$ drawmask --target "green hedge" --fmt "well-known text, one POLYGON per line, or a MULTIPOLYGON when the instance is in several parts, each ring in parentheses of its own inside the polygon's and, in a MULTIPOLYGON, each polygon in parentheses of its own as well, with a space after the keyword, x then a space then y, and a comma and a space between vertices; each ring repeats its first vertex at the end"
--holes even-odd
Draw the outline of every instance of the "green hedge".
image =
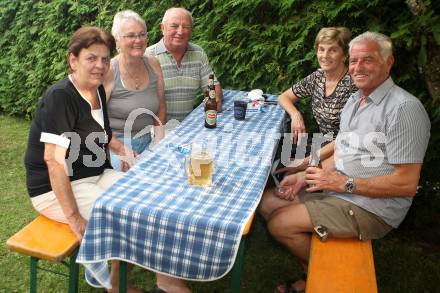
POLYGON ((150 44, 161 38, 159 24, 165 9, 174 5, 182 5, 192 11, 195 19, 194 40, 205 48, 224 87, 242 89, 262 88, 266 91, 277 93, 289 87, 291 83, 312 72, 317 66, 313 45, 314 37, 322 26, 346 26, 352 29, 354 35, 369 29, 383 32, 393 37, 396 45, 396 64, 393 70, 395 81, 421 98, 434 115, 439 97, 429 96, 420 67, 429 57, 429 40, 435 37, 440 44, 440 22, 438 14, 439 1, 413 1, 426 8, 420 16, 414 16, 405 1, 387 0, 314 1, 270 0, 200 1, 196 0, 178 1, 139 1, 99 0, 72 1, 0 0, 0 48, 2 55, 0 62, 0 110, 10 114, 31 115, 37 99, 50 84, 66 75, 66 46, 71 33, 83 24, 97 25, 110 30, 113 15, 120 10, 130 8, 143 15, 150 29, 150 44))
MULTIPOLYGON (((205 48, 224 88, 244 89, 261 88, 267 92, 279 93, 317 68, 317 64, 313 47, 314 38, 322 26, 348 26, 355 35, 367 30, 379 31, 392 36, 394 41, 396 62, 391 75, 397 83, 420 98, 432 117, 433 127, 431 144, 427 160, 438 160, 440 156, 439 143, 440 98, 438 94, 440 87, 440 19, 439 15, 440 1, 420 0, 348 0, 340 1, 318 0, 230 0, 226 1, 194 0, 179 1, 63 0, 46 1, 38 0, 0 0, 0 112, 31 117, 37 100, 48 86, 66 75, 66 47, 71 33, 83 24, 96 25, 109 30, 115 13, 124 9, 132 9, 144 16, 150 31, 150 44, 161 39, 159 24, 165 10, 172 6, 183 6, 192 11, 195 21, 193 40, 205 48), (434 80, 434 86, 427 86, 430 80, 434 80)), ((308 101, 302 101, 300 107, 310 121, 310 109, 308 101)))

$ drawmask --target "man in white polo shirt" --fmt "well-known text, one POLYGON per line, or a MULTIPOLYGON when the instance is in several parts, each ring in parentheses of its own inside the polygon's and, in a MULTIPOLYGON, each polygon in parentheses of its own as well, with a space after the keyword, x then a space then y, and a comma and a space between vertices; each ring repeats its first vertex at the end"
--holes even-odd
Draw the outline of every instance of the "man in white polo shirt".
MULTIPOLYGON (((270 189, 264 195, 260 207, 260 211, 267 221, 269 231, 278 241, 287 246, 292 253, 300 259, 306 273, 309 256, 311 234, 315 231, 319 234, 342 238, 375 239, 380 238, 401 223, 410 207, 413 197, 416 193, 421 169, 430 134, 430 121, 425 109, 418 99, 395 84, 389 75, 394 59, 392 53, 392 43, 390 38, 380 33, 366 32, 353 39, 350 43, 349 72, 359 90, 350 97, 341 114, 340 131, 335 141, 325 146, 321 151, 322 168, 316 167, 308 167, 305 172, 286 176, 280 183, 281 189, 270 189), (305 193, 299 190, 306 185, 305 193)), ((277 286, 277 292, 302 292, 305 288, 305 275, 300 280, 277 286)))
MULTIPOLYGON (((200 89, 206 90, 208 85, 208 78, 210 73, 214 74, 206 54, 200 46, 190 42, 193 26, 193 21, 191 13, 187 10, 183 8, 170 8, 165 13, 161 25, 161 30, 163 34, 163 38, 157 43, 147 48, 145 53, 155 55, 160 63, 163 73, 165 88, 165 93, 167 104, 167 116, 168 120, 175 119, 181 121, 193 110, 195 102, 196 96, 200 89)), ((221 87, 216 77, 214 79, 218 111, 221 111, 221 104, 223 95, 221 87)))

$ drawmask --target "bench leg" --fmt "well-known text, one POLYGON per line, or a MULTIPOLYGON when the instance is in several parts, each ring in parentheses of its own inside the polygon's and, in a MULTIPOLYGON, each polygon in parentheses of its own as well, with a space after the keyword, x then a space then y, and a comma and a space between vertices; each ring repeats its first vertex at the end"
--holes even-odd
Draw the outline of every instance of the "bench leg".
POLYGON ((240 291, 241 272, 243 264, 245 248, 246 236, 243 236, 240 242, 236 260, 233 268, 232 275, 232 279, 231 292, 234 293, 239 293, 240 291))
POLYGON ((38 261, 39 259, 35 257, 30 257, 30 293, 36 293, 37 291, 37 271, 38 261))
POLYGON ((127 262, 121 261, 119 263, 119 293, 126 293, 127 291, 127 262))
POLYGON ((78 281, 79 269, 79 265, 76 261, 77 253, 78 253, 78 249, 76 249, 72 254, 70 257, 69 266, 69 293, 77 293, 78 291, 78 281))

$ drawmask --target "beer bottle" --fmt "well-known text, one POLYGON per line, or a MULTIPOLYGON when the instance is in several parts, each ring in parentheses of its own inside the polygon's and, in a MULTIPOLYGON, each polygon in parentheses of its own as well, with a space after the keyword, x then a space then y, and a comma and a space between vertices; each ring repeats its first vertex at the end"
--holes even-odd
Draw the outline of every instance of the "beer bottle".
POLYGON ((214 75, 210 73, 208 83, 208 90, 205 94, 205 100, 206 98, 205 106, 204 111, 205 109, 205 127, 208 128, 214 128, 216 127, 217 117, 217 103, 215 95, 214 79, 214 75))
POLYGON ((208 85, 209 97, 214 98, 216 100, 215 90, 214 81, 214 74, 211 73, 209 76, 208 81, 208 85))
MULTIPOLYGON (((312 149, 310 155, 310 160, 308 165, 309 167, 313 167, 322 168, 322 166, 320 161, 319 150, 315 150, 312 144, 312 149)), ((314 184, 310 184, 309 187, 314 187, 314 184)), ((321 190, 317 191, 314 192, 317 193, 322 192, 322 190, 321 190)))

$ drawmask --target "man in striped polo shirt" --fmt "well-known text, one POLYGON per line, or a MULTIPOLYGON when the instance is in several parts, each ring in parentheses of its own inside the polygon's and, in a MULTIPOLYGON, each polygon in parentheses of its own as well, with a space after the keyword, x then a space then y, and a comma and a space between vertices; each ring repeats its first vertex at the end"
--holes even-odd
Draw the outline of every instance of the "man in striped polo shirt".
MULTIPOLYGON (((286 176, 280 183, 281 189, 268 190, 264 195, 260 207, 260 211, 267 221, 269 231, 278 241, 287 246, 292 253, 300 259, 306 273, 309 257, 311 233, 315 232, 323 239, 328 236, 341 238, 376 239, 382 237, 402 222, 408 211, 416 193, 421 169, 430 134, 430 123, 429 118, 423 106, 417 98, 395 84, 389 74, 394 61, 391 38, 379 33, 366 32, 351 40, 349 48, 349 72, 359 90, 350 97, 341 113, 340 131, 335 141, 325 146, 321 151, 322 167, 308 167, 305 172, 286 176), (298 192, 307 184, 306 192, 298 192)), ((305 277, 295 282, 277 286, 277 292, 302 292, 305 287, 305 277)))
MULTIPOLYGON (((159 42, 147 48, 146 53, 155 55, 160 62, 163 73, 165 85, 165 94, 167 102, 167 114, 168 120, 173 119, 182 120, 193 110, 195 102, 196 96, 200 89, 205 90, 207 89, 209 74, 213 73, 207 56, 203 49, 199 46, 189 42, 192 34, 193 21, 191 13, 187 10, 183 8, 170 8, 165 13, 161 25, 163 37, 159 42)), ((222 91, 221 86, 215 76, 215 86, 218 111, 221 111, 222 91)))

